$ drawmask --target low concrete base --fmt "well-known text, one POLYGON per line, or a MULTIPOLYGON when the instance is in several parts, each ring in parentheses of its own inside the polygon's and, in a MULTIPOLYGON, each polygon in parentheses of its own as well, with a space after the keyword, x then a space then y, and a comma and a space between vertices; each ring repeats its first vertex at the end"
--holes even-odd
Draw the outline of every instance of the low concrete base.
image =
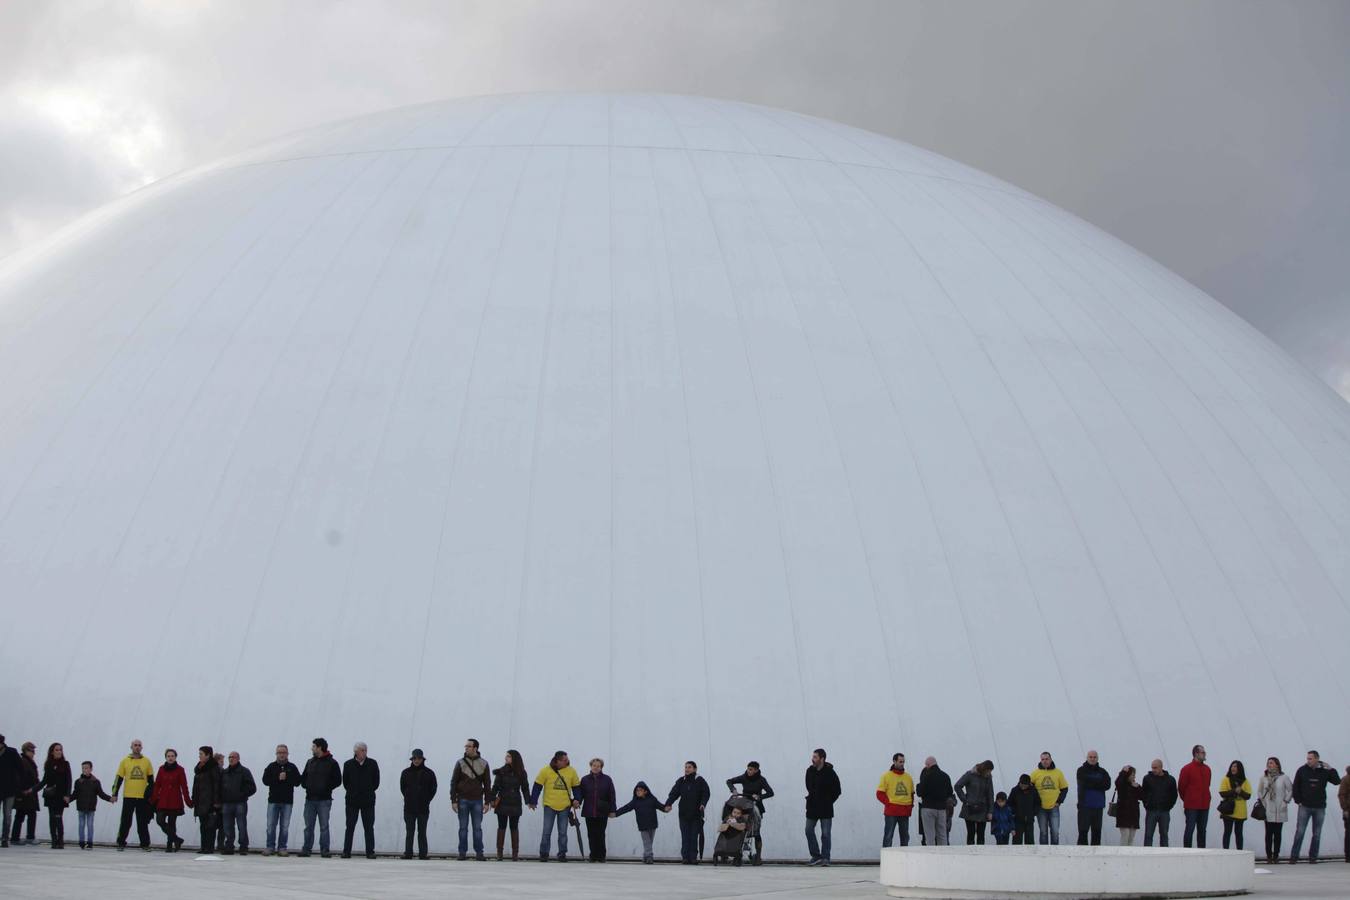
POLYGON ((986 900, 990 898, 1020 898, 1024 900, 1076 900, 1080 898, 1162 898, 1209 897, 1250 893, 1254 885, 1254 857, 1251 851, 1200 850, 1177 848, 1047 846, 987 846, 973 846, 891 848, 882 850, 880 879, 890 896, 931 900, 986 900))

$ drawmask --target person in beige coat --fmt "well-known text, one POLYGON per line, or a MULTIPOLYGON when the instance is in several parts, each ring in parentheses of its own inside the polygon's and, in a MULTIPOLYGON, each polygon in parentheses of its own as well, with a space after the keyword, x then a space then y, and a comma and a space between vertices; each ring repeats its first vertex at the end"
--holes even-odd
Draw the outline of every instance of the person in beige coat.
POLYGON ((1268 864, 1274 864, 1278 862, 1282 841, 1282 831, 1284 823, 1288 820, 1288 805, 1292 798, 1292 783, 1284 773, 1279 759, 1271 756, 1267 761, 1267 766, 1258 783, 1256 796, 1263 808, 1265 815, 1264 827, 1266 860, 1268 864))

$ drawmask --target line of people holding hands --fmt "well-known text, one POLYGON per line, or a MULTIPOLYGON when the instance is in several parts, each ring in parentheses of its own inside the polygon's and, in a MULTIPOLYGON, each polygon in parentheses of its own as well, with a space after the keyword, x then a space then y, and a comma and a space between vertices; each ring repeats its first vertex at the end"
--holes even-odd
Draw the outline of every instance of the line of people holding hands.
MULTIPOLYGON (((926 759, 917 783, 906 769, 905 755, 896 752, 875 793, 884 810, 883 847, 891 847, 897 833, 902 847, 910 844, 909 824, 917 805, 920 834, 925 844, 947 845, 958 801, 968 844, 985 844, 987 828, 998 844, 1060 843, 1060 809, 1070 793, 1069 781, 1046 751, 1033 771, 1022 774, 1008 792, 994 792, 991 760, 980 762, 953 782, 932 757, 926 759)), ((1184 815, 1183 846, 1205 848, 1214 782, 1204 745, 1194 745, 1189 761, 1175 779, 1156 758, 1141 780, 1133 766, 1124 766, 1114 778, 1100 764, 1098 753, 1090 750, 1076 772, 1078 845, 1101 845, 1104 814, 1115 819, 1121 846, 1132 845, 1139 830, 1143 806, 1144 846, 1152 846, 1156 835, 1160 846, 1169 846, 1171 812, 1180 801, 1184 815)), ((1280 861, 1283 826, 1288 820, 1290 801, 1299 807, 1289 863, 1299 863, 1305 833, 1311 828, 1307 862, 1318 863, 1329 785, 1339 785, 1338 801, 1346 821, 1346 861, 1350 863, 1350 776, 1343 781, 1335 768, 1321 761, 1319 752, 1311 749, 1291 781, 1277 757, 1269 757, 1254 787, 1241 760, 1233 760, 1217 781, 1217 810, 1224 825, 1222 847, 1244 849, 1244 824, 1250 817, 1264 822, 1266 863, 1280 861)))
MULTIPOLYGON (((141 850, 150 851, 152 818, 164 835, 166 852, 178 852, 184 843, 177 821, 189 812, 198 825, 201 853, 249 854, 248 801, 260 788, 237 751, 224 755, 203 744, 191 769, 179 764, 176 749, 166 749, 162 764, 155 766, 137 738, 117 767, 109 794, 94 774, 92 761, 83 761, 79 777, 72 777, 61 743, 52 743, 39 775, 32 742, 17 752, 0 737, 0 797, 4 810, 3 846, 18 842, 26 821, 31 845, 39 795, 47 807, 52 849, 64 849, 64 810, 73 803, 78 811, 80 849, 92 849, 97 802, 122 803, 115 849, 125 851, 134 825, 141 850)), ((520 858, 519 822, 524 810, 543 809, 543 828, 537 858, 547 861, 556 835, 557 860, 567 862, 569 825, 580 831, 578 816, 586 822, 590 862, 605 862, 607 821, 633 812, 643 845, 643 862, 651 864, 658 813, 676 812, 680 825, 682 863, 696 864, 703 851, 703 828, 712 791, 690 760, 662 803, 644 782, 638 782, 628 803, 620 806, 602 758, 591 758, 586 775, 578 775, 565 751, 557 751, 531 781, 519 750, 508 750, 500 767, 493 768, 480 756, 478 740, 469 738, 450 775, 450 805, 458 820, 458 857, 468 859, 471 834, 473 859, 486 859, 481 820, 488 811, 497 815, 496 858, 505 859, 508 834, 512 861, 520 858)), ((288 745, 276 745, 274 759, 262 770, 261 785, 267 792, 264 856, 287 856, 290 819, 300 791, 303 817, 303 843, 298 855, 331 857, 330 822, 334 791, 344 788, 345 828, 341 857, 351 857, 357 824, 362 826, 365 855, 374 857, 374 815, 381 769, 364 742, 354 744, 352 757, 339 766, 325 738, 315 738, 302 768, 291 762, 288 745)), ((420 749, 414 749, 399 779, 405 825, 404 859, 429 859, 427 825, 440 782, 420 749)), ((833 801, 839 796, 838 780, 820 748, 813 755, 806 782, 821 782, 808 799, 808 832, 814 862, 828 864, 833 801), (815 839, 815 825, 823 832, 819 846, 815 839)), ((761 816, 774 791, 753 760, 743 773, 726 780, 727 785, 754 801, 761 816)), ((762 861, 762 839, 756 834, 752 862, 762 861)))
MULTIPOLYGON (((80 848, 92 849, 97 803, 122 801, 116 847, 125 850, 133 823, 141 849, 149 851, 151 818, 164 834, 167 853, 183 847, 177 820, 190 811, 197 823, 202 852, 249 854, 248 801, 260 788, 236 751, 224 756, 203 745, 189 771, 170 747, 158 767, 144 755, 140 739, 118 764, 109 794, 86 760, 75 777, 60 742, 51 744, 40 771, 31 741, 17 752, 0 737, 0 800, 5 815, 0 844, 19 843, 24 824, 32 844, 39 796, 47 809, 52 848, 64 848, 64 809, 76 806, 80 848)), ((691 759, 662 801, 643 780, 636 783, 629 801, 621 806, 603 759, 591 758, 585 775, 578 774, 565 751, 557 751, 531 780, 519 751, 509 749, 496 769, 480 756, 478 740, 470 738, 450 774, 449 803, 458 820, 458 858, 486 859, 481 819, 490 812, 497 816, 496 858, 520 858, 519 821, 525 810, 543 810, 538 859, 548 861, 556 838, 556 860, 567 861, 569 828, 586 827, 590 862, 605 862, 607 820, 633 813, 642 843, 643 862, 651 865, 659 813, 676 813, 681 835, 681 863, 696 864, 701 858, 711 790, 691 759)), ((955 818, 963 820, 967 844, 985 844, 987 834, 1000 844, 1060 843, 1060 810, 1070 794, 1070 782, 1047 751, 1007 792, 994 790, 993 761, 984 760, 953 780, 930 755, 915 781, 898 752, 876 786, 876 797, 883 807, 882 847, 910 845, 910 820, 917 818, 919 839, 925 844, 946 845, 955 818)), ((1114 818, 1121 846, 1133 844, 1142 822, 1145 846, 1169 845, 1171 813, 1180 801, 1184 816, 1183 846, 1205 847, 1215 784, 1204 746, 1198 744, 1175 779, 1156 758, 1142 777, 1128 764, 1112 777, 1091 750, 1076 771, 1077 844, 1100 845, 1105 815, 1114 818)), ((304 826, 300 856, 332 856, 329 823, 335 790, 344 788, 345 828, 341 856, 351 857, 357 823, 362 826, 365 855, 374 857, 374 815, 381 768, 361 741, 341 766, 319 736, 302 767, 291 761, 287 745, 278 745, 260 780, 267 793, 264 855, 288 856, 289 824, 299 790, 304 826)), ((1272 756, 1254 785, 1240 760, 1233 760, 1217 781, 1217 810, 1224 824, 1222 845, 1244 849, 1244 825, 1249 818, 1265 823, 1265 861, 1279 861, 1290 801, 1299 807, 1289 862, 1299 862, 1305 832, 1312 829, 1307 862, 1318 862, 1328 786, 1339 785, 1338 801, 1350 827, 1350 782, 1311 750, 1291 780, 1272 756)), ((843 790, 823 748, 816 748, 804 775, 807 847, 812 865, 830 865, 834 805, 843 790)), ((427 826, 439 784, 421 749, 414 749, 399 779, 405 826, 404 859, 429 859, 427 826)), ((726 782, 728 789, 752 801, 739 811, 726 806, 717 817, 718 830, 750 828, 745 841, 753 865, 762 862, 763 843, 757 826, 774 791, 755 760, 726 782)), ((1347 826, 1346 857, 1350 863, 1350 830, 1347 826)))

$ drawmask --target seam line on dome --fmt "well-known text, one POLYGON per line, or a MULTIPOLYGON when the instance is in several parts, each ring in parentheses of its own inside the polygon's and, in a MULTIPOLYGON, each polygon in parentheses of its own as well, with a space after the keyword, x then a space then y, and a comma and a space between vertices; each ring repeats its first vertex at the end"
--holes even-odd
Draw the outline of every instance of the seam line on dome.
MULTIPOLYGON (((1157 531, 1146 527, 1130 495, 1120 483, 1115 469, 1100 448, 1100 441, 1089 428, 1087 437, 1102 458, 1140 536, 1157 573, 1173 602, 1178 619, 1186 626, 1186 630, 1214 697, 1222 696, 1219 682, 1210 667, 1202 637, 1205 632, 1197 632, 1188 613, 1187 601, 1175 583, 1176 579, 1157 551, 1157 531)), ((1231 596, 1237 597, 1230 580, 1198 520, 1154 444, 1122 401, 1117 390, 1098 371, 1084 355, 1084 363, 1100 384, 1101 389, 1149 459, 1151 466, 1172 489, 1176 503, 1184 510, 1195 534, 1204 545, 1213 565, 1227 585, 1231 596)), ((1116 309, 1103 293, 1100 280, 1094 281, 1076 267, 1045 236, 1036 232, 1004 210, 998 209, 1000 215, 1026 233, 1028 240, 1040 244, 1047 253, 1059 260, 1085 284, 1091 285, 1093 292, 1105 303, 1105 307, 1138 336, 1158 362, 1170 369, 1176 383, 1193 393, 1193 388, 1154 344, 1138 322, 1116 309)), ((1231 720, 1226 713, 1220 713, 1234 746, 1240 746, 1241 742, 1231 720)), ((1071 299, 1076 295, 1062 283, 1060 278, 1047 270, 1047 274, 1071 299)), ((1075 304, 1095 322, 1096 318, 1075 299, 1075 304)), ((1059 239, 1078 241, 1077 237, 1061 234, 1059 239)), ((1248 619, 1249 630, 1254 638, 1259 635, 1248 619)), ((1175 419, 1175 413, 1167 406, 1169 416, 1175 419)), ((1059 385, 1059 378, 1051 374, 1052 381, 1059 385)), ((1246 612, 1239 603, 1238 607, 1247 619, 1246 612)), ((1110 277, 1098 269, 1101 278, 1110 277)), ((1208 414, 1208 408, 1196 398, 1208 414)), ((1275 681, 1279 683, 1278 675, 1274 675, 1275 681)), ((1162 758, 1167 758, 1165 749, 1162 758)))
MULTIPOLYGON (((1024 404, 982 342, 981 351, 1004 387, 1007 396, 1018 415, 1060 497, 1060 504, 1074 526, 1084 553, 1092 565, 1093 574, 1105 605, 1122 636, 1129 633, 1118 611, 1115 592, 1108 584, 1093 550, 1094 543, 1084 532, 1081 521, 1057 470, 1042 445, 1041 439, 1023 409, 1024 404)), ((1044 311, 1056 324, 1068 344, 1068 332, 1060 322, 1059 317, 1042 302, 1041 298, 986 240, 943 200, 918 186, 962 231, 977 241, 996 265, 1007 273, 1023 290, 1029 300, 1044 311)), ((1042 374, 1055 386, 1055 391, 1060 400, 1073 415, 1085 440, 1092 445, 1100 462, 1109 471, 1110 465, 1097 447, 1078 409, 1064 392, 1037 349, 1034 340, 1020 328, 1014 326, 1018 337, 1042 374)), ((1160 747, 1165 744, 1159 725, 1154 702, 1145 686, 1144 673, 1131 643, 1126 639, 1123 644, 1134 672, 1133 683, 1137 686, 1147 708, 1160 747)), ((1079 356, 1096 372, 1080 351, 1079 356)), ((1115 482, 1115 472, 1110 475, 1115 482)), ((1008 317, 1015 323, 1016 317, 1008 317)))
POLYGON ((798 683, 797 697, 801 707, 801 721, 804 729, 808 724, 807 693, 803 670, 806 657, 802 650, 801 627, 795 604, 796 596, 793 586, 782 522, 784 508, 778 485, 779 477, 776 472, 764 419, 759 387, 745 331, 744 312, 731 273, 731 267, 704 183, 703 173, 687 156, 685 161, 690 170, 694 184, 698 187, 698 196, 708 227, 716 246, 727 301, 736 320, 736 332, 746 373, 746 380, 753 399, 755 423, 767 475, 771 507, 775 515, 774 530, 786 609, 790 622, 796 663, 793 667, 798 683))
POLYGON ((1016 197, 1046 205, 1053 205, 1049 201, 1014 186, 1003 188, 996 185, 893 166, 786 154, 707 147, 681 147, 660 145, 628 144, 621 145, 607 144, 520 143, 437 144, 350 150, 285 156, 232 163, 226 161, 213 166, 209 163, 204 169, 191 169, 170 175, 139 190, 192 174, 201 174, 289 162, 313 160, 337 156, 352 156, 387 153, 406 153, 431 150, 449 150, 474 148, 495 149, 564 149, 669 151, 691 153, 714 153, 756 157, 790 159, 822 164, 901 173, 909 176, 951 182, 1016 197))
MULTIPOLYGON (((977 437, 960 394, 952 384, 951 379, 936 353, 928 332, 921 323, 923 319, 911 311, 907 301, 902 305, 933 361, 933 370, 953 401, 952 408, 959 422, 988 489, 989 496, 1016 562, 1010 567, 1020 571, 1020 580, 1042 629, 1046 649, 1045 654, 1056 669, 1057 681, 1069 709, 1073 711, 1071 727, 1081 749, 1086 747, 1079 725, 1076 705, 1066 686, 1065 670, 1059 656, 1038 588, 1031 575, 1031 565, 1017 537, 1017 528, 1008 510, 1002 490, 989 465, 987 450, 977 437)), ((859 194, 895 234, 925 273, 928 281, 945 300, 947 305, 961 320, 977 345, 982 339, 952 297, 947 285, 939 278, 930 261, 915 243, 908 228, 894 217, 890 210, 878 203, 876 196, 859 185, 850 174, 839 167, 847 179, 853 183, 859 194)), ((877 186, 887 193, 896 194, 894 185, 888 182, 877 186)))
MULTIPOLYGON (((1190 521, 1195 534, 1203 545, 1230 597, 1235 600, 1250 633, 1261 650, 1271 676, 1286 699, 1286 708, 1294 709, 1288 701, 1289 692, 1281 682, 1279 673, 1259 640, 1262 634, 1257 625, 1259 618, 1255 619, 1239 599, 1242 595, 1237 589, 1232 575, 1224 564, 1212 538, 1201 517, 1194 511, 1192 502, 1182 491, 1159 455, 1162 451, 1155 449, 1155 440, 1145 435, 1121 405, 1114 390, 1103 381, 1103 386, 1121 409, 1122 414, 1135 430, 1140 441, 1154 460, 1162 475, 1173 488, 1176 498, 1190 521)), ((1192 383, 1156 345, 1144 328, 1148 321, 1138 322, 1121 313, 1117 313, 1148 347, 1150 352, 1171 372, 1174 381, 1185 388, 1197 406, 1213 422, 1213 427, 1237 448, 1244 461, 1287 517, 1292 518, 1274 490, 1257 467, 1252 464, 1241 442, 1234 437, 1230 428, 1213 410, 1196 389, 1192 383)), ((1250 518, 1234 498, 1226 480, 1219 476, 1204 449, 1181 422, 1178 412, 1168 404, 1164 404, 1167 414, 1177 425, 1177 433, 1185 437, 1186 448, 1195 454, 1208 471, 1213 482, 1246 524, 1246 529, 1253 542, 1262 548, 1262 553, 1267 556, 1268 572, 1276 578, 1290 597, 1294 596, 1281 572, 1269 558, 1266 546, 1250 523, 1250 518)), ((1099 249, 1077 235, 1064 235, 1060 235, 1077 242, 1100 261, 1097 271, 1117 284, 1120 279, 1131 282, 1138 291, 1153 298, 1148 289, 1137 281, 1114 260, 1099 249), (1112 275, 1099 266, 1108 267, 1117 274, 1112 275)), ((1299 531, 1298 536, 1327 578, 1332 593, 1341 598, 1341 606, 1345 606, 1344 595, 1326 570, 1321 556, 1299 531)), ((1278 448, 1260 426, 1247 415, 1250 426, 1278 452, 1278 448)), ((1036 237, 1047 251, 1069 264, 1062 254, 1057 251, 1042 237, 1036 237)), ((1206 377, 1222 385, 1213 370, 1206 366, 1201 369, 1206 377)), ((1304 489, 1315 501, 1317 495, 1304 482, 1300 474, 1294 473, 1304 489)), ((1232 400, 1237 408, 1241 408, 1241 403, 1225 385, 1225 394, 1232 400)), ((1235 743, 1240 745, 1231 720, 1224 716, 1235 743)), ((1152 322, 1166 326, 1157 313, 1146 313, 1152 322)), ((1240 374, 1235 372, 1236 377, 1256 395, 1255 389, 1240 374)), ((1327 671, 1334 674, 1335 668, 1328 660, 1327 671)), ((1220 349, 1211 347, 1214 353, 1221 356, 1220 349)), ((1257 394, 1258 399, 1266 406, 1265 398, 1257 394)), ((1164 309, 1154 298, 1152 305, 1164 309)), ((1289 426, 1280 419, 1281 425, 1289 431, 1289 426)), ((1304 622, 1304 633, 1311 633, 1304 622)), ((1101 295, 1101 287, 1096 287, 1096 292, 1101 295)), ((1177 317, 1175 313, 1171 313, 1172 319, 1177 317)), ((1198 635, 1196 641, 1199 648, 1198 635)))

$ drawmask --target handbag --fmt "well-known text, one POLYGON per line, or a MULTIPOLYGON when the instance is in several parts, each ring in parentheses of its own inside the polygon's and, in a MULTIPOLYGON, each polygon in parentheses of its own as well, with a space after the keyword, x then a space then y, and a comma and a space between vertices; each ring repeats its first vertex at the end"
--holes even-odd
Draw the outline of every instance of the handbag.
POLYGON ((1109 802, 1106 814, 1113 818, 1117 817, 1118 813, 1117 792, 1113 790, 1112 796, 1109 802))
POLYGON ((1258 798, 1251 810, 1250 815, 1252 819, 1264 821, 1266 818, 1266 810, 1263 802, 1264 801, 1258 798))
MULTIPOLYGON (((1238 809, 1238 802, 1237 797, 1224 797, 1219 802, 1219 815, 1233 815, 1234 810, 1238 809)), ((1237 792, 1241 785, 1234 784, 1228 781, 1228 792, 1233 793, 1237 792)))

